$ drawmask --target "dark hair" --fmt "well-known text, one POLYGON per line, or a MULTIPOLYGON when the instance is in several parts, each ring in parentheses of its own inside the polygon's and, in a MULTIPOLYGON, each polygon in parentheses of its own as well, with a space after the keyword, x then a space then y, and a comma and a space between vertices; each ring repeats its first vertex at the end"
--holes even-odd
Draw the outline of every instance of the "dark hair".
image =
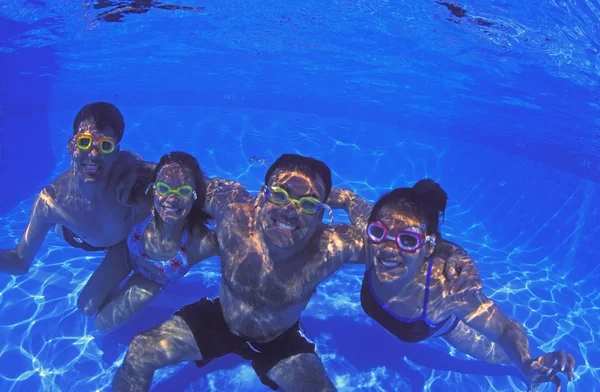
MULTIPOLYGON (((201 224, 205 225, 211 217, 204 209, 206 197, 206 188, 205 177, 196 158, 186 152, 174 151, 173 152, 163 155, 155 168, 152 180, 155 184, 159 171, 168 164, 175 164, 184 170, 188 170, 194 180, 194 186, 197 197, 193 204, 190 214, 186 218, 190 223, 187 228, 191 231, 193 226, 197 224, 201 224)), ((162 226, 162 219, 156 213, 155 219, 157 225, 160 229, 162 226)))
POLYGON ((123 136, 125 125, 123 116, 117 107, 112 104, 105 102, 95 102, 86 105, 78 112, 74 120, 73 127, 73 134, 76 135, 78 133, 80 124, 87 119, 92 119, 99 130, 109 127, 114 131, 115 135, 116 141, 120 142, 123 136))
POLYGON ((446 193, 439 184, 430 179, 422 179, 415 184, 412 188, 397 188, 384 195, 377 201, 373 207, 369 218, 369 222, 374 222, 379 213, 384 207, 398 209, 408 214, 412 214, 416 217, 423 219, 427 225, 426 230, 426 235, 435 234, 438 238, 442 238, 439 232, 439 217, 444 217, 448 198, 446 193))
POLYGON ((325 187, 325 196, 323 201, 327 200, 332 188, 332 177, 330 168, 322 161, 312 158, 295 154, 282 154, 268 169, 265 176, 265 184, 268 184, 276 169, 288 169, 297 170, 302 172, 313 178, 316 176, 320 177, 325 187))

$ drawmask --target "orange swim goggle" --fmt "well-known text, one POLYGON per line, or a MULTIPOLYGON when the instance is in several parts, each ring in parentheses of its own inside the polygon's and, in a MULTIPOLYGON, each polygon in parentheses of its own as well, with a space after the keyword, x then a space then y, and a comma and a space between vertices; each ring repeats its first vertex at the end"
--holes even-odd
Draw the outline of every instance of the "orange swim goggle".
POLYGON ((92 134, 88 133, 83 133, 75 136, 75 140, 77 148, 82 151, 89 151, 93 146, 97 147, 98 151, 103 154, 110 154, 115 150, 117 143, 114 139, 106 136, 102 136, 96 140, 92 134))

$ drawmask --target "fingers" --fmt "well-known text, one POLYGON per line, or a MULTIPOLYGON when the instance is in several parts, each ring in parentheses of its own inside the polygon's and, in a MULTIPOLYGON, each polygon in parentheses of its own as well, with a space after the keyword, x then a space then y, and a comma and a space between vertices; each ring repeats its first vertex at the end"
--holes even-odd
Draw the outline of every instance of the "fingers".
POLYGON ((555 375, 551 380, 552 382, 556 387, 556 392, 560 392, 562 390, 561 386, 561 382, 559 378, 555 375))
POLYGON ((464 290, 471 288, 470 281, 470 277, 464 270, 463 273, 461 273, 457 279, 455 285, 454 283, 455 290, 454 288, 455 292, 456 292, 464 290))
POLYGON ((555 364, 552 366, 558 371, 564 371, 566 367, 567 361, 567 356, 566 351, 565 353, 563 349, 558 352, 558 357, 555 361, 555 364))
POLYGON ((456 289, 455 291, 455 280, 457 275, 455 266, 455 262, 453 261, 448 260, 444 268, 444 274, 449 282, 450 284, 449 293, 451 294, 457 291, 456 289))
POLYGON ((573 370, 575 366, 575 360, 573 356, 569 354, 567 354, 567 360, 566 371, 568 378, 569 381, 572 381, 573 377, 573 370))

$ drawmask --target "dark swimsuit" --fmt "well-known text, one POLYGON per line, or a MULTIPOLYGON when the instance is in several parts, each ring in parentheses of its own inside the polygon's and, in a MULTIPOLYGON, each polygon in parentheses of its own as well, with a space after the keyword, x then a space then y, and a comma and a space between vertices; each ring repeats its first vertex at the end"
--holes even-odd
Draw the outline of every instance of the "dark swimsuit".
POLYGON ((433 336, 441 336, 450 332, 455 328, 460 320, 452 315, 442 322, 436 324, 431 322, 427 317, 427 313, 433 258, 430 258, 428 268, 423 309, 423 313, 418 318, 412 319, 403 318, 396 315, 373 294, 373 290, 371 282, 371 274, 372 268, 366 271, 363 280, 361 290, 361 305, 367 315, 376 321, 391 333, 401 340, 406 342, 413 343, 419 342, 433 336))
POLYGON ((78 248, 87 251, 104 251, 108 249, 104 247, 96 247, 91 245, 86 242, 76 234, 65 226, 62 226, 62 232, 64 240, 70 245, 75 248, 78 248))

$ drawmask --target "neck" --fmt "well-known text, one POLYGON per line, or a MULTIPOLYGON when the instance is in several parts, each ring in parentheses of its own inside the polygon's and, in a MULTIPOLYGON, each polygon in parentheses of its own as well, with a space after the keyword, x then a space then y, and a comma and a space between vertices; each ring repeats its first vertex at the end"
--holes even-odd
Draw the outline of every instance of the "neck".
POLYGON ((182 220, 175 223, 168 224, 162 221, 162 230, 160 230, 161 234, 169 239, 178 240, 181 238, 185 225, 185 220, 182 220))
POLYGON ((273 245, 262 234, 262 241, 266 244, 270 259, 274 262, 278 262, 290 259, 297 254, 306 248, 312 238, 312 237, 305 238, 301 240, 295 244, 291 247, 282 249, 273 245))
POLYGON ((89 200, 93 200, 97 198, 100 194, 104 193, 106 184, 106 180, 101 180, 92 182, 84 180, 83 176, 73 173, 72 178, 72 184, 75 189, 84 197, 89 200))
MULTIPOLYGON (((380 297, 385 298, 389 298, 399 296, 410 296, 425 289, 425 282, 429 259, 427 258, 421 266, 406 275, 396 279, 392 282, 387 283, 385 282, 381 282, 376 276, 372 276, 372 285, 380 297)), ((377 274, 373 270, 372 275, 377 274)))

